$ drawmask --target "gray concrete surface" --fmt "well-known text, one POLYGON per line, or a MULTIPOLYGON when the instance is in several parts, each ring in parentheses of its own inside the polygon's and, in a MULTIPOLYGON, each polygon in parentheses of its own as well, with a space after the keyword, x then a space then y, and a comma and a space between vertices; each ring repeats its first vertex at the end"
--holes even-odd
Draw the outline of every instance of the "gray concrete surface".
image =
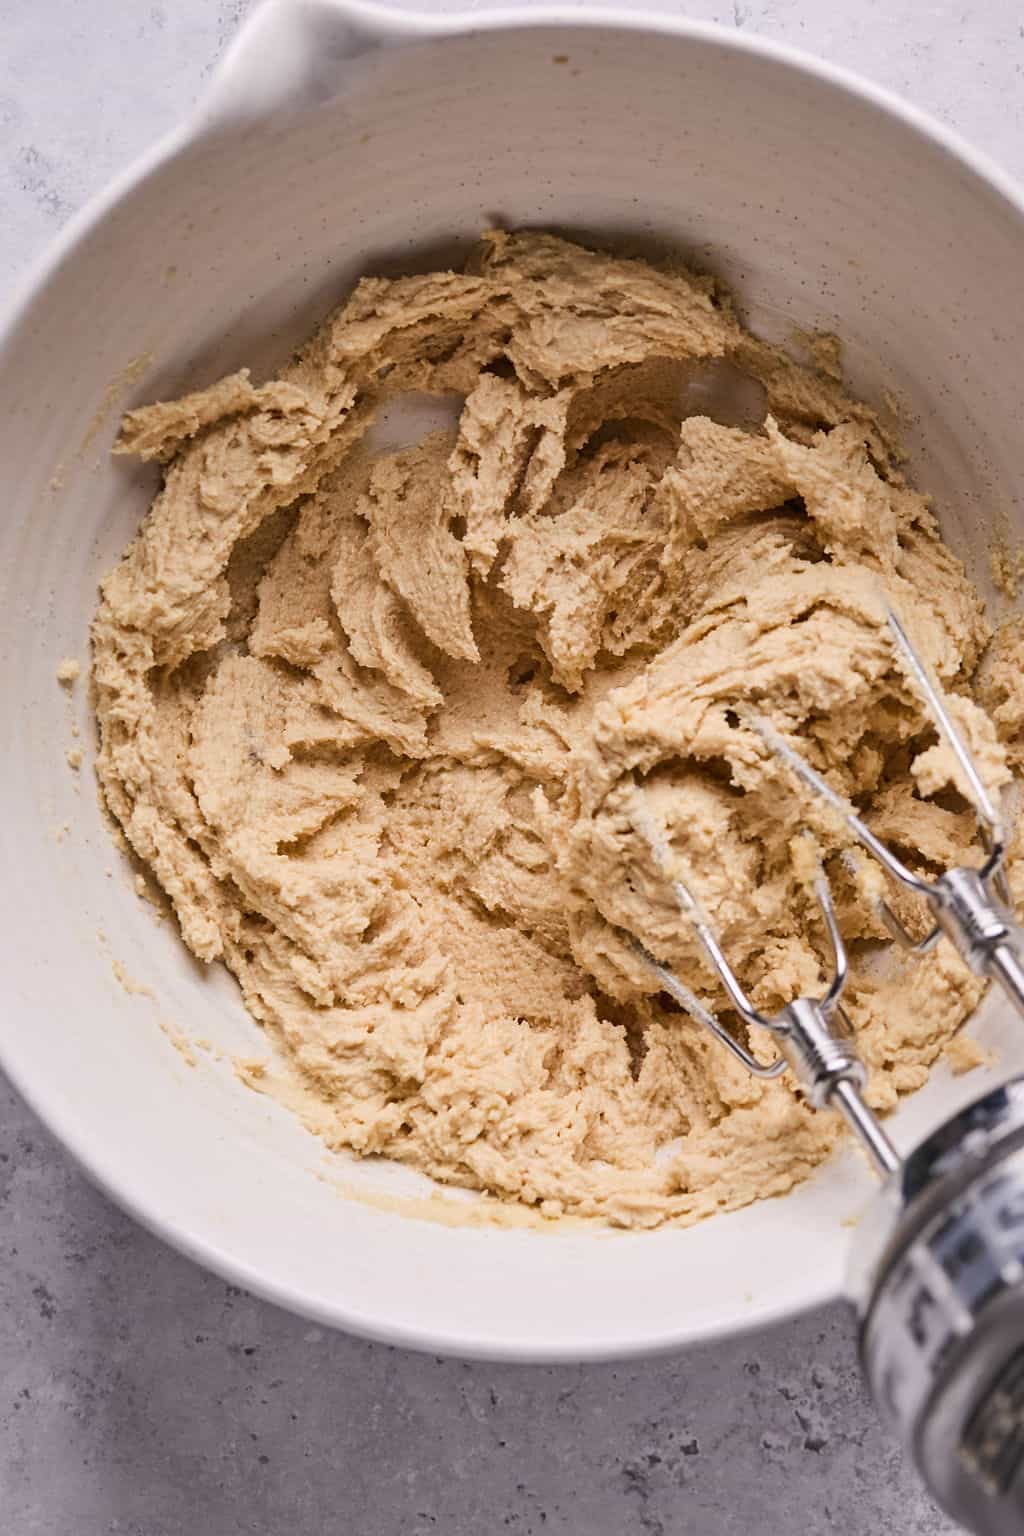
MULTIPOLYGON (((846 1316, 838 1307, 766 1332, 655 1363, 542 1369, 470 1365, 399 1353, 312 1328, 210 1277, 136 1228, 88 1185, 8 1088, 0 1085, 0 1527, 5 1536, 379 1536, 498 1536, 819 1536, 939 1536, 953 1528, 935 1512, 883 1435, 859 1385, 846 1316)), ((246 9, 248 0, 0 0, 0 280, 9 281, 72 212, 187 108, 246 9)), ((676 9, 794 42, 896 89, 947 121, 1018 174, 1024 174, 1024 15, 1017 0, 697 0, 676 9)))

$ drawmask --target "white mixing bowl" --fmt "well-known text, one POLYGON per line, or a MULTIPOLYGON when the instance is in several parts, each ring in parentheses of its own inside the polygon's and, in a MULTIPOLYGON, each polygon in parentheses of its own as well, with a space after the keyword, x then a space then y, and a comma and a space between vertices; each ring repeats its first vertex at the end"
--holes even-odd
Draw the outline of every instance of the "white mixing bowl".
MULTIPOLYGON (((92 735, 84 683, 62 691, 54 674, 66 654, 85 661, 96 583, 133 532, 155 486, 153 473, 107 455, 123 407, 198 386, 241 364, 270 368, 360 273, 428 268, 451 259, 488 224, 534 225, 683 251, 728 278, 756 327, 780 335, 791 325, 836 327, 846 339, 853 385, 875 399, 891 388, 913 413, 912 460, 919 483, 934 492, 948 535, 985 585, 992 532, 1023 533, 1020 358, 1024 357, 1024 204, 1000 173, 911 110, 835 71, 748 36, 636 12, 538 12, 427 20, 328 0, 272 0, 248 21, 191 121, 70 226, 21 294, 0 339, 0 457, 8 487, 0 541, 0 644, 6 745, 2 826, 2 1063, 20 1090, 94 1178, 153 1231, 225 1276, 302 1313, 378 1338, 461 1354, 549 1360, 644 1352, 765 1321, 839 1293, 850 1226, 872 1189, 867 1169, 851 1149, 790 1196, 688 1229, 629 1235, 444 1223, 401 1208, 402 1195, 430 1187, 401 1170, 330 1157, 283 1109, 239 1084, 227 1056, 264 1050, 226 972, 205 973, 138 897, 97 806, 90 766, 92 735), (225 1056, 186 1063, 173 1033, 210 1040, 225 1056), (64 761, 76 721, 87 758, 79 776, 64 761), (125 990, 118 967, 153 994, 125 990)), ((894 1121, 901 1144, 986 1085, 982 1073, 955 1081, 943 1067, 894 1121)), ((1024 1041, 994 1005, 972 1028, 1002 1048, 1000 1072, 1024 1066, 1024 1041)))

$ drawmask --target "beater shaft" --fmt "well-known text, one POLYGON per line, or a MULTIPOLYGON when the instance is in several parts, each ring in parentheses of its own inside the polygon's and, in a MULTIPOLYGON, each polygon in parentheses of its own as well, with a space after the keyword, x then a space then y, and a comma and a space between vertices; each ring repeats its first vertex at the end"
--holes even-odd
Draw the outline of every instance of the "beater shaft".
POLYGON ((1010 914, 992 893, 980 872, 958 867, 939 877, 932 888, 932 907, 938 927, 950 940, 969 967, 977 974, 997 981, 1018 1010, 1024 1015, 1024 966, 1021 961, 1021 936, 1018 926, 1010 914))
POLYGON ((1024 1016, 1024 966, 1017 951, 1005 944, 997 947, 992 953, 989 963, 989 974, 1001 987, 1020 1013, 1024 1016))
POLYGON ((901 1166, 901 1159, 873 1112, 868 1108, 855 1084, 845 1080, 837 1083, 830 1094, 829 1104, 843 1114, 849 1127, 869 1154, 878 1173, 883 1177, 896 1172, 901 1166))

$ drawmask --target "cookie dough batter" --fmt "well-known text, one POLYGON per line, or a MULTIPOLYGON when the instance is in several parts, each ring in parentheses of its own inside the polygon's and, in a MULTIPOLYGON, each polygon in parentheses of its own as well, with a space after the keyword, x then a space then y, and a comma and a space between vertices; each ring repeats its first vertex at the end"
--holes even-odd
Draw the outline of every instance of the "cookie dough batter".
MULTIPOLYGON (((749 704, 771 717, 904 853, 928 870, 960 857, 975 836, 948 762, 891 652, 878 601, 883 584, 948 688, 993 785, 1008 780, 1004 743, 969 691, 989 636, 977 597, 871 410, 846 395, 828 348, 806 367, 749 335, 711 279, 591 252, 544 234, 488 234, 465 272, 363 281, 278 378, 256 386, 244 370, 190 396, 130 412, 116 450, 164 463, 164 485, 122 561, 104 582, 92 638, 102 793, 129 843, 173 903, 185 942, 204 963, 226 962, 276 1050, 262 1085, 283 1095, 332 1145, 400 1160, 441 1179, 541 1207, 635 1226, 690 1219, 788 1189, 826 1155, 840 1131, 834 1116, 809 1112, 788 1080, 755 1082, 661 993, 628 942, 633 933, 729 1016, 630 818, 637 785, 680 856, 758 1004, 768 1009, 820 983, 823 943, 797 834, 808 807, 742 719, 749 704), (379 453, 366 435, 383 408, 413 393, 456 402, 458 427, 379 453)), ((855 960, 848 1002, 879 1109, 916 1087, 980 995, 948 946, 912 968, 897 970, 824 822, 818 830, 855 960)), ((995 684, 1001 714, 1019 731, 1021 716, 1005 666, 995 684)))

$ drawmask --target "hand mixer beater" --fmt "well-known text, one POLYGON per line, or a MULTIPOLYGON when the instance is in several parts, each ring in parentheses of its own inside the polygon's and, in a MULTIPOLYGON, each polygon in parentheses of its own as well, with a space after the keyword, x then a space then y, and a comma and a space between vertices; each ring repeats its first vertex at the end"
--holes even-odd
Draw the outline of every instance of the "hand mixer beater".
MULTIPOLYGON (((903 1160, 862 1096, 866 1078, 841 1001, 849 966, 826 875, 818 864, 813 883, 833 954, 833 978, 821 997, 798 996, 770 1018, 754 1008, 685 875, 638 789, 632 818, 740 1019, 773 1035, 780 1053, 770 1064, 759 1061, 671 970, 640 946, 640 953, 670 995, 757 1076, 772 1077, 790 1067, 813 1107, 840 1111, 884 1180, 867 1221, 862 1224, 851 1270, 851 1291, 858 1315, 862 1364, 880 1412, 907 1447, 934 1495, 951 1515, 980 1536, 1004 1536, 1024 1530, 1024 1076, 994 1090, 940 1126, 903 1160)), ((956 867, 931 882, 912 872, 774 726, 753 712, 742 716, 802 786, 823 801, 892 878, 924 900, 933 921, 925 938, 916 941, 887 903, 879 897, 879 915, 897 942, 921 953, 945 934, 974 973, 997 983, 1024 1017, 1024 940, 1011 914, 1004 865, 1007 838, 1000 815, 941 694, 895 613, 886 611, 895 650, 956 762, 978 820, 985 855, 979 868, 956 867)))

